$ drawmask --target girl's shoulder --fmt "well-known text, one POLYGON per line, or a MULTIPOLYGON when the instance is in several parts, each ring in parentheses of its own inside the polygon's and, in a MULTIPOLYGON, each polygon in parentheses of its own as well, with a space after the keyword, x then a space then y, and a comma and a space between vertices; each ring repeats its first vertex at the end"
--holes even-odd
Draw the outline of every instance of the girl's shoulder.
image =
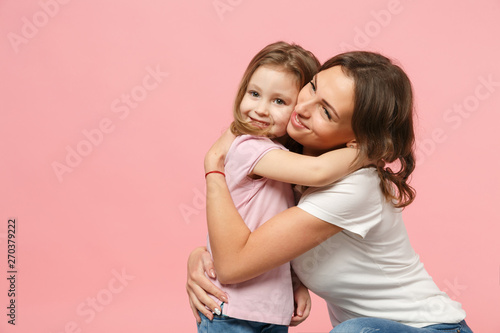
POLYGON ((237 136, 234 141, 231 148, 253 147, 258 148, 262 148, 266 149, 273 148, 286 149, 282 144, 278 143, 267 137, 263 136, 258 136, 243 134, 244 135, 237 136))
POLYGON ((268 152, 275 149, 279 149, 286 150, 284 146, 266 137, 257 136, 249 135, 241 135, 236 137, 231 146, 226 156, 226 164, 230 161, 247 161, 244 163, 255 163, 258 161, 268 152))

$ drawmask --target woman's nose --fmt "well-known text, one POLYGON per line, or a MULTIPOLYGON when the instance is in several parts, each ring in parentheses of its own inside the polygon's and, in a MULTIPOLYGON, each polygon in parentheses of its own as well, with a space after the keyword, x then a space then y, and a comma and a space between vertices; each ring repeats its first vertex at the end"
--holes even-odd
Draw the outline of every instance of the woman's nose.
POLYGON ((296 104, 295 109, 295 111, 304 117, 309 117, 310 115, 310 113, 312 102, 311 100, 307 100, 305 101, 301 101, 301 102, 296 104))

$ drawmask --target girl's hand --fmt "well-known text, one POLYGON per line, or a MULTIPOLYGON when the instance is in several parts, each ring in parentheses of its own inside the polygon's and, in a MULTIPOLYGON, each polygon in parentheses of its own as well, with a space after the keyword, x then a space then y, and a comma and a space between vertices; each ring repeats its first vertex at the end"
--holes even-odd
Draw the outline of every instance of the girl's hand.
POLYGON ((308 289, 298 280, 297 286, 294 291, 295 308, 293 316, 291 320, 290 326, 294 327, 300 324, 307 319, 310 313, 311 307, 311 300, 308 289))
POLYGON ((192 251, 188 258, 187 273, 187 281, 186 288, 189 298, 190 307, 197 322, 201 324, 201 319, 198 313, 198 310, 205 315, 208 319, 213 320, 213 312, 220 314, 221 308, 208 294, 212 294, 220 300, 228 303, 227 295, 221 290, 215 286, 205 274, 213 278, 216 277, 214 266, 210 254, 205 247, 199 247, 192 251))
POLYGON ((205 172, 214 171, 224 171, 224 163, 226 155, 229 149, 235 138, 235 136, 228 128, 221 136, 213 145, 207 153, 205 157, 205 172))

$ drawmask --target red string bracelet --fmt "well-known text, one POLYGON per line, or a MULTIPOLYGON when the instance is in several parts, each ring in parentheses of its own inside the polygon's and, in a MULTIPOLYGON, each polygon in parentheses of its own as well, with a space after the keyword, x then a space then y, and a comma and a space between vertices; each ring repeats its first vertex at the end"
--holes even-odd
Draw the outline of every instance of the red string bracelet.
POLYGON ((223 172, 219 171, 210 171, 205 174, 205 179, 207 176, 208 175, 212 173, 217 173, 223 175, 225 178, 225 174, 223 172))

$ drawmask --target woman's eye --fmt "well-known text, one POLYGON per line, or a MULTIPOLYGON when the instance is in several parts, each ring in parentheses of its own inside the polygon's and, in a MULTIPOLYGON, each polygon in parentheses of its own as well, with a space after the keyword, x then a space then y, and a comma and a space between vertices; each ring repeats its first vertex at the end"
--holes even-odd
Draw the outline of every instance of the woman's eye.
POLYGON ((313 81, 310 81, 311 87, 312 85, 312 90, 315 91, 316 91, 316 87, 313 81))
POLYGON ((322 107, 323 110, 328 119, 330 120, 332 119, 330 114, 326 108, 324 107, 322 107))
POLYGON ((276 104, 281 105, 285 105, 285 101, 284 101, 281 99, 276 99, 275 102, 276 104))

